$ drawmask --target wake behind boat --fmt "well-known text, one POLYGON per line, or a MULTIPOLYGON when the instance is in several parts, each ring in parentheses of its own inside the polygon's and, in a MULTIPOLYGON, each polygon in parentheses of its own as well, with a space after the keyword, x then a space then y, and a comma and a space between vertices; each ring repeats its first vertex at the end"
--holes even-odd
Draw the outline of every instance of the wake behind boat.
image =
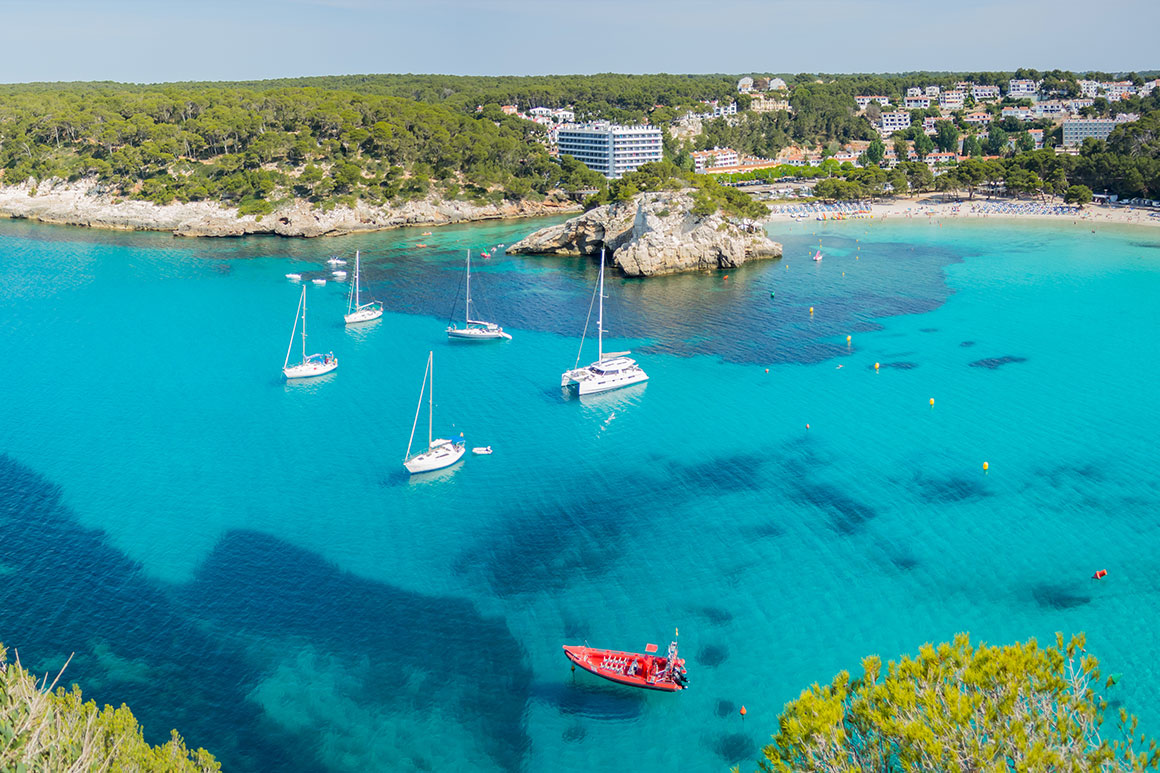
POLYGON ((344 320, 347 325, 370 321, 381 317, 383 312, 382 302, 372 301, 364 304, 360 303, 360 253, 356 250, 355 280, 348 299, 348 311, 344 316, 344 320))
MULTIPOLYGON (((679 658, 677 642, 673 641, 669 646, 667 656, 626 652, 575 645, 563 645, 565 655, 571 662, 595 675, 626 686, 662 691, 674 692, 687 689, 688 682, 684 659, 679 658)), ((650 644, 646 646, 646 653, 656 652, 656 645, 650 644)))
POLYGON ((496 323, 472 319, 471 281, 470 266, 470 250, 468 250, 466 260, 465 324, 463 329, 452 323, 447 328, 447 336, 454 340, 509 340, 513 337, 505 331, 496 323))
POLYGON ((604 268, 605 254, 602 248, 601 255, 600 274, 597 285, 599 300, 598 323, 598 360, 583 368, 576 367, 562 374, 561 383, 562 388, 573 388, 579 396, 607 391, 648 381, 648 376, 632 358, 627 357, 630 351, 604 353, 602 341, 603 331, 604 268))
POLYGON ((338 364, 337 358, 331 353, 306 355, 306 287, 303 286, 299 304, 283 369, 284 377, 289 380, 323 375, 336 369, 338 364), (302 323, 301 339, 302 343, 302 362, 291 366, 288 361, 292 350, 299 317, 302 323))
POLYGON ((433 439, 433 352, 429 352, 423 383, 406 455, 403 463, 408 472, 412 474, 434 471, 453 465, 461 459, 466 449, 462 434, 458 440, 442 438, 433 439), (428 442, 425 451, 412 455, 411 451, 423 400, 424 391, 427 391, 429 407, 428 442), (430 380, 430 390, 426 389, 430 380))

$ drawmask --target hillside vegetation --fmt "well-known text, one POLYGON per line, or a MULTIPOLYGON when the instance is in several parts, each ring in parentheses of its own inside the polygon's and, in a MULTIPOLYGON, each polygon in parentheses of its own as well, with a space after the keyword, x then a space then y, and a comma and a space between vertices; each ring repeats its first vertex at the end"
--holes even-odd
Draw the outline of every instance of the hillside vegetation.
POLYGON ((57 684, 43 685, 17 662, 8 662, 6 649, 0 644, 0 770, 22 773, 29 771, 104 770, 179 773, 209 773, 221 768, 211 754, 203 749, 189 751, 176 731, 172 731, 170 740, 161 746, 153 746, 144 741, 141 728, 127 706, 99 709, 93 701, 84 702, 79 687, 51 689, 57 684))

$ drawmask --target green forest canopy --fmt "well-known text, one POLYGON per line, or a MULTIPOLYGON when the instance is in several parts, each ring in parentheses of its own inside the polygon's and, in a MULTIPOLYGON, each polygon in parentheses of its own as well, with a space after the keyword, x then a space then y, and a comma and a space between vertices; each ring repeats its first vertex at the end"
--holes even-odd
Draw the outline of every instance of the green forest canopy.
POLYGON ((1066 643, 1059 633, 1053 646, 1041 647, 1034 639, 1008 646, 972 645, 967 634, 959 634, 952 643, 923 646, 917 655, 884 665, 878 656, 863 658, 861 678, 841 671, 828 686, 813 685, 783 709, 772 743, 764 748, 760 769, 769 773, 947 771, 1132 771, 1157 768, 1160 757, 1156 742, 1137 732, 1137 720, 1120 708, 1118 729, 1101 729, 1108 704, 1101 695, 1114 689, 1117 675, 1102 683, 1097 659, 1086 653, 1082 633, 1066 643))
MULTIPOLYGON (((550 157, 539 125, 501 113, 499 104, 574 106, 579 116, 634 120, 677 116, 676 108, 735 95, 736 79, 731 75, 603 75, 508 77, 425 75, 356 75, 230 83, 135 84, 89 83, 0 85, 0 171, 6 184, 43 180, 94 178, 112 194, 157 202, 211 200, 238 207, 241 213, 265 214, 287 200, 306 199, 324 208, 363 200, 373 204, 396 203, 433 194, 481 202, 541 197, 555 190, 607 189, 607 181, 584 166, 550 157)), ((708 121, 698 144, 720 144, 767 157, 789 144, 833 144, 872 137, 870 123, 855 114, 852 95, 868 90, 891 94, 916 83, 1001 82, 1012 75, 1051 78, 1068 88, 1074 73, 1020 71, 1013 73, 912 73, 892 75, 790 75, 792 112, 749 114, 735 125, 722 121, 708 121)), ((1122 194, 1160 196, 1160 160, 1153 114, 1085 152, 1070 182, 1122 194)), ((685 147, 666 141, 666 158, 691 169, 685 147)))

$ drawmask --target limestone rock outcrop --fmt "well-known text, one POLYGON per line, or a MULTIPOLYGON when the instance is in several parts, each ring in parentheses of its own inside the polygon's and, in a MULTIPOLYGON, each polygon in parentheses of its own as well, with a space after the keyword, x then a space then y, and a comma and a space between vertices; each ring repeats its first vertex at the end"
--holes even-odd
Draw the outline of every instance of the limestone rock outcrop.
POLYGON ((758 224, 739 222, 720 213, 706 216, 693 214, 693 199, 689 192, 640 193, 631 201, 601 206, 561 224, 537 231, 508 249, 513 254, 572 255, 597 255, 602 247, 607 249, 612 262, 628 276, 653 276, 694 270, 733 269, 751 260, 781 257, 782 245, 771 240, 758 224))

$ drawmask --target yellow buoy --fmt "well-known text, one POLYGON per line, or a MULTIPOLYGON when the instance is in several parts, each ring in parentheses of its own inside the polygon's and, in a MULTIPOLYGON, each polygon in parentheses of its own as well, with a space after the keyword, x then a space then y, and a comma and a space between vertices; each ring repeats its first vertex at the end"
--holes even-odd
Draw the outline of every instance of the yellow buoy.
POLYGON ((875 362, 874 367, 875 371, 878 371, 880 367, 880 364, 877 362, 875 362))
POLYGON ((811 306, 809 309, 809 313, 812 315, 814 312, 814 307, 811 306))
POLYGON ((988 471, 989 467, 989 463, 984 461, 983 466, 984 471, 988 471))
POLYGON ((934 407, 935 402, 934 398, 930 398, 929 402, 930 406, 934 407))
POLYGON ((848 344, 851 343, 852 338, 849 334, 846 339, 848 344))

